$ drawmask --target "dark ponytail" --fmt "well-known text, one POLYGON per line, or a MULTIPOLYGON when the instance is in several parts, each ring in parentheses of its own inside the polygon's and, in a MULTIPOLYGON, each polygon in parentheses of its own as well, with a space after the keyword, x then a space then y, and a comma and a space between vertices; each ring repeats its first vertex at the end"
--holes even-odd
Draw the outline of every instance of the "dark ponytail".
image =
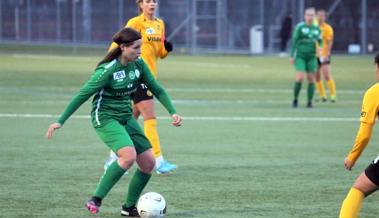
POLYGON ((97 66, 111 61, 116 58, 117 58, 122 54, 120 46, 122 44, 126 44, 124 45, 128 46, 132 45, 134 41, 141 39, 141 34, 132 28, 127 27, 122 29, 118 32, 112 37, 112 41, 117 44, 117 47, 108 52, 104 58, 99 62, 97 66))
POLYGON ((379 53, 378 53, 375 58, 375 63, 378 67, 379 65, 379 53))

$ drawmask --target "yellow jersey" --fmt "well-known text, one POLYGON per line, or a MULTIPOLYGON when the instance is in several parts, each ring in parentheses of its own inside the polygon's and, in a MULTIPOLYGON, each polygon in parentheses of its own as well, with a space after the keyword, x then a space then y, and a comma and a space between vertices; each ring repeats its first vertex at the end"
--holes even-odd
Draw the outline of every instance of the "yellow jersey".
MULTIPOLYGON (((148 66, 155 78, 157 78, 157 59, 166 57, 168 53, 164 47, 165 33, 165 25, 162 19, 155 18, 150 20, 144 16, 144 14, 140 15, 130 19, 124 27, 129 27, 134 29, 141 33, 142 39, 141 56, 142 58, 148 66)), ((114 48, 118 45, 113 42, 109 50, 114 48)))
POLYGON ((360 155, 368 144, 370 137, 371 139, 372 130, 377 118, 379 110, 379 83, 377 83, 367 90, 364 96, 362 106, 361 115, 360 119, 361 125, 356 138, 355 143, 353 147, 348 156, 348 159, 354 162, 358 159, 360 155))
POLYGON ((331 55, 328 49, 330 44, 333 40, 334 36, 334 32, 332 27, 328 24, 324 22, 323 24, 319 25, 321 31, 323 46, 322 44, 322 49, 321 54, 323 57, 327 57, 331 55))

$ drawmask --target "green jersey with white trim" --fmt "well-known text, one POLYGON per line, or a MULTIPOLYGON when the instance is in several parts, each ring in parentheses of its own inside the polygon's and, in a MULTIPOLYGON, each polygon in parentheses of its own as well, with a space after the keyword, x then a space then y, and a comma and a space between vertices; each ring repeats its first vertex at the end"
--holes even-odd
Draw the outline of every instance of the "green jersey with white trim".
POLYGON ((297 54, 311 56, 316 56, 316 46, 318 42, 320 47, 322 46, 322 42, 321 31, 319 27, 315 25, 309 25, 303 22, 300 22, 296 27, 293 33, 292 40, 291 53, 291 57, 294 57, 295 53, 297 54))
POLYGON ((139 85, 145 84, 153 94, 162 104, 170 114, 175 114, 176 111, 169 96, 163 88, 158 83, 154 78, 149 69, 143 60, 140 58, 136 61, 130 62, 125 66, 115 59, 112 61, 98 66, 91 78, 87 81, 69 103, 60 117, 57 122, 63 125, 66 120, 87 100, 93 95, 91 116, 93 125, 98 126, 106 122, 110 119, 114 119, 120 121, 124 121, 128 119, 133 115, 132 111, 131 94, 134 93, 139 85))

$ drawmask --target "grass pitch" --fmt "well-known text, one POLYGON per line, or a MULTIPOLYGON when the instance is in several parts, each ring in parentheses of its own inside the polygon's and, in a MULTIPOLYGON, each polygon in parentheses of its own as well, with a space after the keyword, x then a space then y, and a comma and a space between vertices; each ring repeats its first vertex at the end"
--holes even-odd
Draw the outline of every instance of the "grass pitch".
MULTIPOLYGON (((300 108, 292 110, 291 106, 294 71, 287 58, 234 56, 172 56, 159 63, 159 80, 167 89, 174 100, 179 113, 184 116, 184 125, 180 128, 172 127, 164 109, 158 103, 159 130, 165 158, 179 165, 178 172, 169 176, 153 176, 145 191, 160 192, 168 202, 168 218, 194 217, 199 218, 269 218, 273 217, 290 218, 327 218, 337 217, 341 203, 356 177, 377 154, 378 149, 376 129, 371 142, 352 172, 343 169, 343 159, 351 147, 359 124, 360 103, 365 90, 375 83, 374 68, 371 57, 343 56, 333 57, 332 71, 337 84, 338 103, 315 103, 313 109, 305 109, 305 85, 301 93, 300 108)), ((48 116, 60 114, 68 101, 86 80, 103 54, 102 50, 84 51, 77 49, 75 54, 60 48, 49 50, 36 48, 16 49, 9 46, 0 46, 0 149, 0 171, 0 217, 93 217, 84 208, 84 203, 94 190, 97 182, 103 171, 103 164, 109 151, 96 135, 88 118, 72 117, 53 139, 47 142, 43 137, 48 125, 57 118, 48 116)), ((130 175, 123 177, 104 201, 101 211, 97 217, 120 217, 119 210, 125 196, 130 175)), ((367 218, 377 217, 379 193, 365 199, 361 216, 367 218)), ((90 105, 88 101, 74 115, 89 115, 90 105)))

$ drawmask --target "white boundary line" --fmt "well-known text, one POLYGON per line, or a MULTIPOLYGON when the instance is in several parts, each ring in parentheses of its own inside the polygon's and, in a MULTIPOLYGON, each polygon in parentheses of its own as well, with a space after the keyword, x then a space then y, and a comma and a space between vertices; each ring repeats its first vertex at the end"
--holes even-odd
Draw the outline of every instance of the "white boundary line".
MULTIPOLYGON (((306 121, 329 122, 358 122, 360 118, 343 117, 337 118, 339 117, 221 117, 223 116, 217 117, 210 116, 208 117, 204 116, 204 117, 189 116, 183 118, 184 120, 205 121, 296 121, 294 122, 301 121, 306 121)), ((4 113, 0 113, 0 118, 58 118, 60 115, 48 114, 20 114, 4 113)), ((88 115, 74 115, 70 118, 79 119, 88 119, 91 117, 88 115)), ((158 119, 162 120, 171 119, 170 117, 166 116, 158 117, 158 119)))
MULTIPOLYGON (((169 92, 173 92, 196 93, 277 93, 291 93, 294 91, 291 89, 275 89, 253 88, 250 89, 228 88, 175 88, 164 88, 169 92)), ((69 93, 62 93, 67 91, 72 92, 76 92, 80 89, 79 85, 78 87, 0 87, 0 90, 4 90, 8 92, 12 92, 13 90, 25 92, 26 91, 49 91, 53 90, 55 94, 67 94, 69 93)), ((355 90, 343 89, 339 89, 337 93, 344 94, 358 94, 363 95, 366 90, 361 90, 357 89, 355 90)))
MULTIPOLYGON (((231 100, 209 100, 203 99, 205 100, 195 99, 176 99, 178 100, 173 100, 173 103, 183 105, 209 105, 211 104, 216 105, 220 104, 224 105, 231 104, 233 105, 238 104, 291 104, 290 100, 243 100, 239 99, 231 100)), ((70 100, 69 98, 65 100, 9 100, 0 100, 0 104, 67 104, 70 100)), ((362 102, 359 100, 342 100, 337 102, 339 103, 337 104, 359 104, 362 102)))

